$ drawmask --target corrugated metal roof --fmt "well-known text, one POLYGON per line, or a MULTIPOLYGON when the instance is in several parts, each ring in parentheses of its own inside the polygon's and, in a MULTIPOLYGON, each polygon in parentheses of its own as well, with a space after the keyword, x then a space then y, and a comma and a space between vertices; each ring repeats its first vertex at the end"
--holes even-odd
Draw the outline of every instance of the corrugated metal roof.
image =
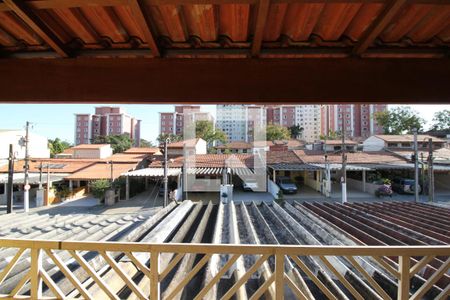
MULTIPOLYGON (((144 168, 146 169, 141 169, 128 172, 120 174, 122 175, 120 176, 133 177, 163 177, 164 175, 164 168, 144 168)), ((168 168, 168 176, 177 176, 182 173, 181 172, 181 168, 168 168)))
MULTIPOLYGON (((54 182, 64 180, 62 179, 70 174, 66 174, 62 173, 54 174, 50 173, 49 176, 51 182, 54 182)), ((38 173, 30 173, 28 178, 29 184, 39 184, 40 178, 40 174, 38 173)), ((16 184, 24 184, 24 173, 14 173, 13 178, 13 183, 16 184)), ((8 182, 8 174, 0 174, 0 184, 3 184, 8 182)), ((47 174, 42 174, 42 183, 46 185, 47 179, 47 174)))
POLYGON ((100 56, 153 56, 157 55, 181 57, 247 57, 254 42, 261 38, 261 56, 267 57, 338 56, 350 56, 353 48, 364 39, 375 26, 379 33, 367 41, 370 51, 366 55, 377 56, 403 56, 401 49, 413 50, 407 56, 439 55, 444 56, 450 42, 450 4, 446 1, 419 1, 405 0, 403 5, 392 8, 389 0, 365 1, 318 1, 272 0, 267 10, 258 14, 259 0, 179 0, 163 1, 159 0, 131 1, 126 0, 64 1, 49 0, 41 1, 20 1, 4 0, 0 5, 0 47, 5 54, 21 52, 43 52, 58 48, 58 53, 81 54, 100 56), (131 52, 112 53, 114 50, 146 50, 131 52), (395 9, 390 17, 385 15, 388 9, 395 9), (30 16, 31 21, 24 19, 23 14, 30 16), (222 50, 218 53, 211 50, 222 50))

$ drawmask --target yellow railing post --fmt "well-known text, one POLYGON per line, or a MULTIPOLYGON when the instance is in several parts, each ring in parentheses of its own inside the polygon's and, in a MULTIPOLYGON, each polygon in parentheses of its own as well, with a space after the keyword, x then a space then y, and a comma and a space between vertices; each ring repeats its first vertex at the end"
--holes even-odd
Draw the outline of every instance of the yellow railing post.
POLYGON ((409 299, 410 279, 410 257, 408 256, 400 256, 399 259, 398 268, 400 279, 399 277, 398 286, 398 292, 397 299, 400 300, 405 300, 409 299))
POLYGON ((160 256, 160 252, 151 252, 150 263, 150 299, 153 300, 159 300, 160 298, 160 286, 159 277, 160 269, 159 271, 160 265, 159 260, 160 256))
POLYGON ((279 253, 282 252, 277 250, 279 249, 275 250, 275 288, 276 300, 280 300, 284 299, 284 255, 279 253))
POLYGON ((42 298, 42 279, 40 273, 42 266, 42 250, 40 249, 32 248, 31 251, 31 268, 30 272, 31 294, 31 299, 38 299, 42 298))

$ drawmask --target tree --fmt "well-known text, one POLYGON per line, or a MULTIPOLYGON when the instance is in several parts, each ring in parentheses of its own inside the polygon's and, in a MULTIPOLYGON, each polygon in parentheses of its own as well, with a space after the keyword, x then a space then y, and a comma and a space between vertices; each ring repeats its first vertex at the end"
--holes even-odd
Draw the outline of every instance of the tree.
POLYGON ((48 146, 50 150, 51 157, 53 157, 57 154, 64 152, 64 151, 72 146, 69 142, 60 140, 59 138, 55 138, 54 140, 49 139, 48 142, 48 146))
POLYGON ((228 140, 226 135, 222 130, 215 128, 212 122, 204 120, 200 120, 202 121, 196 121, 196 129, 195 127, 196 134, 196 138, 201 138, 207 142, 208 144, 212 144, 213 142, 218 141, 224 143, 228 140))
POLYGON ((423 130, 423 127, 425 123, 424 119, 421 118, 417 112, 408 107, 397 107, 387 111, 377 112, 374 116, 376 121, 383 129, 385 134, 411 134, 413 131, 413 129, 417 129, 419 132, 423 130))
POLYGON ((113 153, 120 153, 125 151, 131 148, 133 143, 131 139, 128 134, 123 134, 119 135, 99 136, 98 136, 93 140, 93 144, 110 144, 112 149, 113 149, 113 153))
POLYGON ((177 142, 182 140, 183 139, 182 136, 173 134, 172 133, 166 134, 168 133, 161 133, 157 138, 158 143, 164 143, 165 140, 168 139, 171 141, 169 142, 177 142))
POLYGON ((278 125, 268 125, 266 128, 266 137, 268 141, 279 140, 285 140, 290 139, 291 133, 288 128, 278 125))
POLYGON ((433 120, 433 123, 431 127, 432 130, 449 130, 450 128, 450 110, 444 110, 435 113, 432 122, 433 120))
POLYGON ((90 183, 90 188, 92 195, 96 198, 101 200, 104 198, 106 190, 108 190, 111 186, 110 180, 102 179, 100 180, 96 180, 90 183))
POLYGON ((153 143, 150 141, 144 139, 140 139, 140 147, 143 148, 147 148, 154 147, 153 143))
POLYGON ((288 128, 290 132, 291 138, 298 139, 300 137, 304 130, 304 128, 297 124, 298 125, 294 125, 288 128))
POLYGON ((341 137, 341 133, 338 131, 329 130, 328 135, 320 135, 320 140, 335 140, 341 137))

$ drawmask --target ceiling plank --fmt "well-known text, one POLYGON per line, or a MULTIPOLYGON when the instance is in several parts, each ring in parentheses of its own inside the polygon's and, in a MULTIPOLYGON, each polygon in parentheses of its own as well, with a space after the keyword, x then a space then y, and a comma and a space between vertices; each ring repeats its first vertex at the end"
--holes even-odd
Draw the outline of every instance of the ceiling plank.
POLYGON ((349 103, 388 103, 392 104, 417 102, 426 104, 435 103, 447 103, 450 98, 450 59, 382 59, 338 58, 316 59, 206 59, 90 58, 78 57, 74 59, 3 59, 0 64, 0 74, 9 74, 0 80, 0 102, 60 103, 64 102, 77 103, 207 103, 211 104, 224 103, 349 103))
POLYGON ((154 57, 160 57, 161 55, 160 51, 156 43, 153 35, 151 29, 150 23, 146 17, 144 13, 145 13, 145 7, 143 3, 139 0, 129 0, 129 4, 131 8, 133 14, 139 27, 140 27, 144 34, 146 40, 152 52, 154 57))
POLYGON ((62 57, 66 58, 70 56, 64 45, 39 17, 37 17, 34 13, 25 3, 20 0, 4 0, 4 3, 26 24, 41 38, 56 52, 62 57))
POLYGON ((266 23, 269 11, 270 5, 270 0, 259 0, 255 32, 253 38, 252 46, 251 51, 251 55, 256 58, 259 54, 261 50, 262 41, 266 23))
POLYGON ((407 0, 391 0, 380 14, 376 19, 367 29, 359 41, 355 46, 351 52, 355 55, 362 55, 370 46, 386 27, 393 19, 400 10, 407 2, 407 0))
MULTIPOLYGON (((89 0, 89 3, 85 0, 40 0, 38 1, 34 0, 32 1, 26 1, 28 6, 33 9, 44 9, 67 8, 71 8, 93 6, 112 6, 127 5, 129 0, 89 0)), ((226 4, 257 4, 259 0, 141 0, 147 5, 163 5, 168 4, 172 5, 205 4, 217 5, 226 4)), ((369 3, 386 3, 388 0, 272 0, 271 4, 290 3, 369 3)), ((408 0, 408 3, 421 4, 448 4, 448 0, 408 0)), ((0 12, 5 11, 9 11, 11 10, 5 3, 0 3, 0 12)))

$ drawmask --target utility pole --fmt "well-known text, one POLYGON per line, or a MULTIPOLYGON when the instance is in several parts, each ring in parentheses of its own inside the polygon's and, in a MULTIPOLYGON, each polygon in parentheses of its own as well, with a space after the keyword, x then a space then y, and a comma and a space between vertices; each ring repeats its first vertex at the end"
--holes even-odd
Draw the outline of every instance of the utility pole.
POLYGON ((25 146, 25 160, 24 173, 25 171, 24 178, 24 211, 27 212, 29 211, 29 191, 30 187, 29 182, 29 154, 28 150, 29 142, 29 128, 30 122, 26 121, 26 134, 24 142, 25 146))
POLYGON ((413 129, 414 137, 414 158, 415 178, 414 186, 415 198, 415 202, 419 202, 419 181, 418 154, 417 132, 417 129, 413 129))
POLYGON ((428 161, 428 194, 429 202, 433 202, 434 200, 434 181, 433 162, 433 151, 432 138, 429 138, 428 143, 429 148, 428 161))
POLYGON ((9 144, 9 157, 8 176, 8 180, 7 189, 5 193, 7 197, 6 202, 7 200, 7 214, 12 213, 13 209, 13 183, 14 165, 14 161, 13 144, 9 144))
POLYGON ((114 182, 113 171, 113 162, 111 159, 110 164, 110 177, 111 187, 112 189, 113 180, 114 182))
POLYGON ((341 168, 342 175, 341 179, 342 193, 342 202, 344 205, 347 201, 347 188, 346 183, 347 179, 346 168, 347 158, 345 146, 345 132, 343 126, 342 129, 342 170, 341 168))
POLYGON ((164 142, 164 177, 163 181, 164 185, 164 196, 163 207, 166 207, 168 204, 168 164, 167 145, 170 139, 166 138, 164 142))
POLYGON ((39 189, 42 189, 42 171, 43 165, 42 161, 41 161, 39 169, 40 170, 39 179, 39 189))

